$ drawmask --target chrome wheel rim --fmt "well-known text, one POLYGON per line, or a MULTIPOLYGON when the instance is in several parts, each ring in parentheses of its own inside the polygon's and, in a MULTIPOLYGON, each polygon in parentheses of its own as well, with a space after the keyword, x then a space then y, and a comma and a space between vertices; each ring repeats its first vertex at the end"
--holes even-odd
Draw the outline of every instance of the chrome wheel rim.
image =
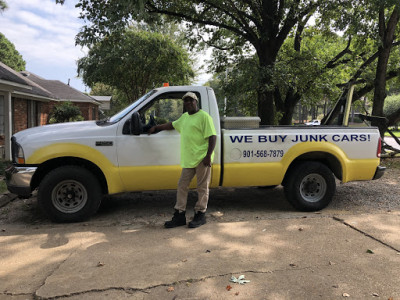
POLYGON ((86 189, 80 182, 73 180, 66 180, 61 182, 53 189, 52 196, 52 202, 55 208, 61 212, 66 213, 75 213, 79 211, 86 205, 88 198, 86 189))
POLYGON ((327 185, 325 180, 321 175, 317 174, 310 174, 303 178, 301 182, 300 187, 300 193, 303 199, 309 202, 317 202, 321 200, 323 198, 326 193, 327 189, 327 185))

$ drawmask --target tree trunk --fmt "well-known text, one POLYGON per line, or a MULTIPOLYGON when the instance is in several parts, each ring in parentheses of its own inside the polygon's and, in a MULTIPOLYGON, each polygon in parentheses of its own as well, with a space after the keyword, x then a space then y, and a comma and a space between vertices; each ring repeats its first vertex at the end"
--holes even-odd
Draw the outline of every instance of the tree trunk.
POLYGON ((274 125, 275 123, 274 91, 271 87, 272 77, 272 70, 278 51, 274 50, 273 43, 270 42, 269 44, 265 43, 261 43, 260 47, 257 50, 259 59, 260 73, 259 86, 257 90, 258 100, 258 114, 261 119, 260 125, 274 125))
POLYGON ((275 122, 274 117, 275 113, 273 97, 274 96, 272 91, 264 90, 260 89, 259 91, 258 89, 258 114, 261 119, 261 121, 260 125, 273 125, 275 122))
POLYGON ((294 111, 297 104, 300 100, 302 96, 298 93, 293 93, 292 89, 289 90, 291 91, 287 93, 284 104, 282 117, 280 120, 279 124, 282 125, 292 125, 293 115, 294 117, 294 111))
MULTIPOLYGON (((385 8, 382 6, 379 12, 379 34, 381 41, 381 45, 379 48, 379 54, 374 85, 375 89, 374 94, 372 115, 377 116, 383 116, 383 108, 385 99, 387 95, 386 92, 386 79, 387 67, 390 54, 393 44, 394 36, 396 27, 399 21, 399 7, 395 7, 386 25, 385 22, 385 8)), ((372 126, 378 126, 382 137, 388 125, 377 122, 372 122, 372 126)))

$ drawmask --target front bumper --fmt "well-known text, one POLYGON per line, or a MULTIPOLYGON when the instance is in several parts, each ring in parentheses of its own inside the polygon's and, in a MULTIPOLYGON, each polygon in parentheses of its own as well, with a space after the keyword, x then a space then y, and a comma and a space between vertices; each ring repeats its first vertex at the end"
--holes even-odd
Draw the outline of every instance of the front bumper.
POLYGON ((374 180, 378 179, 382 177, 386 169, 386 167, 378 166, 376 169, 375 176, 374 174, 373 180, 374 180))
POLYGON ((19 167, 14 165, 10 165, 5 171, 5 178, 8 190, 13 193, 19 196, 24 197, 30 196, 32 191, 31 186, 31 180, 33 176, 37 169, 37 167, 27 166, 19 167))

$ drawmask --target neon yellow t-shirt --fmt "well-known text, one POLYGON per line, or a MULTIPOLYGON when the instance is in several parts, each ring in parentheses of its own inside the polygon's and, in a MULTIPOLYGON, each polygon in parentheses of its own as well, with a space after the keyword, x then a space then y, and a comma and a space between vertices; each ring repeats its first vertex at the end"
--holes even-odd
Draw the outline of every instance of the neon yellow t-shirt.
MULTIPOLYGON (((210 136, 216 135, 216 131, 211 117, 207 112, 200 110, 194 114, 190 115, 186 112, 177 120, 172 123, 173 127, 179 132, 181 136, 180 140, 181 158, 181 168, 195 168, 204 158, 207 154, 210 136)), ((211 161, 213 162, 214 152, 211 157, 211 161)))

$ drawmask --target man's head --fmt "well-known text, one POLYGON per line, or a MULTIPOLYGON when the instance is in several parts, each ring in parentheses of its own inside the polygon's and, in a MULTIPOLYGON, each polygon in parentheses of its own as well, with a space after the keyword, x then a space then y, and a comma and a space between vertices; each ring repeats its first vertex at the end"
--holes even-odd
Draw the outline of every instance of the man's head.
POLYGON ((184 106, 187 112, 190 114, 196 113, 198 110, 198 99, 195 93, 191 92, 187 92, 182 98, 182 99, 184 102, 184 106))

